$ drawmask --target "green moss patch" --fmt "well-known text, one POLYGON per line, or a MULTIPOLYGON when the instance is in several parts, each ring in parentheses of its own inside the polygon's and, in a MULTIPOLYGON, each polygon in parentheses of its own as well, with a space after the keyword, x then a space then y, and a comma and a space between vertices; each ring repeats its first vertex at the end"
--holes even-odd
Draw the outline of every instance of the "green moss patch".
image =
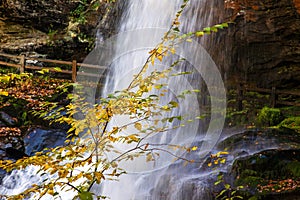
POLYGON ((280 123, 283 119, 283 117, 281 113, 280 109, 274 108, 270 108, 265 106, 261 110, 258 115, 257 121, 259 125, 264 126, 274 126, 280 123))
POLYGON ((292 129, 298 132, 299 134, 300 132, 300 117, 289 117, 285 119, 278 125, 281 127, 292 129))

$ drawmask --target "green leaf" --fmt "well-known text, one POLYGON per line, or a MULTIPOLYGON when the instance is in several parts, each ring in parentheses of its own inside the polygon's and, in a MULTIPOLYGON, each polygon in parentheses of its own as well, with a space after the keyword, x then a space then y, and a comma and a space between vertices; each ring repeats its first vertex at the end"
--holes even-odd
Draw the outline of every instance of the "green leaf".
POLYGON ((211 27, 211 31, 216 32, 218 32, 218 28, 214 26, 215 27, 211 27))
POLYGON ((84 192, 80 192, 79 197, 80 200, 93 200, 93 197, 91 193, 87 191, 82 191, 84 192))
POLYGON ((180 32, 179 28, 177 27, 176 27, 172 29, 176 32, 180 32))
POLYGON ((218 24, 214 26, 215 28, 219 29, 223 29, 224 28, 222 24, 218 24))
POLYGON ((211 30, 211 28, 209 27, 207 27, 203 29, 205 32, 210 32, 211 30))
POLYGON ((224 185, 227 190, 230 189, 231 186, 228 184, 226 184, 224 185))
POLYGON ((214 185, 217 185, 221 183, 223 181, 220 180, 216 182, 215 181, 214 185))
POLYGON ((227 28, 228 27, 228 23, 223 23, 221 24, 222 26, 227 28))
POLYGON ((112 94, 108 94, 108 98, 117 98, 112 94))
POLYGON ((60 72, 63 70, 59 67, 55 67, 54 70, 60 72))
POLYGON ((178 103, 174 101, 170 101, 169 104, 173 107, 178 107, 178 103))
POLYGON ((226 191, 225 189, 221 191, 216 197, 217 198, 221 197, 226 191))
POLYGON ((187 34, 184 34, 180 37, 182 38, 186 38, 187 36, 187 34))
POLYGON ((205 33, 203 31, 199 31, 194 34, 198 37, 199 37, 203 36, 205 33))

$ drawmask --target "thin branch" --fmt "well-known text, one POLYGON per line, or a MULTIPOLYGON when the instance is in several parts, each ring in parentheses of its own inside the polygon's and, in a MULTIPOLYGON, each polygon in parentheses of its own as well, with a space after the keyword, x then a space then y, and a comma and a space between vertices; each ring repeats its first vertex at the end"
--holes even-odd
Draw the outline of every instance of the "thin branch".
POLYGON ((56 182, 59 183, 65 184, 69 186, 75 190, 79 193, 82 192, 80 190, 68 182, 56 182))
POLYGON ((139 148, 140 150, 145 151, 152 151, 150 152, 155 151, 157 151, 164 152, 169 154, 175 158, 189 162, 194 163, 201 163, 203 162, 193 160, 189 160, 189 159, 179 156, 178 156, 170 151, 169 151, 165 149, 157 148, 145 149, 147 150, 140 148, 139 148))

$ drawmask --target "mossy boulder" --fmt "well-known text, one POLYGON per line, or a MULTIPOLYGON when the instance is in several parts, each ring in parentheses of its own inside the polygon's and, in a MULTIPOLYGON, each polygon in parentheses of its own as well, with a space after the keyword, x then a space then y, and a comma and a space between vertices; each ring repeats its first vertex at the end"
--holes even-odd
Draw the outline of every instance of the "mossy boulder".
POLYGON ((280 109, 276 108, 263 107, 260 111, 258 115, 257 121, 258 125, 266 127, 267 126, 274 126, 279 124, 283 119, 283 117, 281 113, 280 109))

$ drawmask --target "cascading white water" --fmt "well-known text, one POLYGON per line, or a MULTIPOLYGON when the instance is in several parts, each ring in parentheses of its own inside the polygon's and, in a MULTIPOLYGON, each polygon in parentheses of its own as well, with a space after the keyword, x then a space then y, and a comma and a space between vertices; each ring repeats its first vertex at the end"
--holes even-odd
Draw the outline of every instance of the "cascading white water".
MULTIPOLYGON (((110 93, 127 88, 133 78, 133 74, 137 74, 147 59, 149 50, 153 49, 161 40, 164 34, 170 27, 173 19, 180 6, 183 1, 177 0, 162 0, 158 2, 157 0, 129 0, 127 8, 124 12, 121 22, 120 33, 112 40, 116 41, 115 52, 111 59, 110 68, 110 74, 109 78, 106 82, 104 90, 104 96, 110 93)), ((199 182, 200 174, 195 175, 191 170, 195 170, 192 166, 185 167, 181 164, 172 164, 173 157, 162 153, 155 162, 155 166, 151 163, 145 163, 145 159, 136 159, 129 164, 127 160, 122 166, 128 174, 121 176, 119 181, 115 182, 110 181, 104 182, 101 195, 108 196, 113 200, 134 200, 147 199, 151 200, 168 199, 172 200, 189 199, 208 199, 209 197, 204 186, 204 182, 199 182), (194 193, 190 193, 192 189, 194 193)), ((181 92, 185 90, 200 89, 201 81, 199 74, 210 73, 204 69, 213 63, 208 54, 206 54, 204 48, 199 51, 189 52, 191 57, 199 57, 196 63, 200 66, 190 66, 180 65, 178 71, 191 70, 194 68, 202 68, 194 75, 172 78, 167 81, 167 95, 162 98, 161 105, 165 104, 171 100, 178 101, 180 108, 172 111, 171 116, 181 115, 189 119, 195 119, 195 117, 200 115, 200 105, 196 96, 191 95, 182 100, 178 97, 181 92)), ((185 125, 186 126, 165 134, 155 136, 154 140, 158 144, 174 144, 182 146, 190 145, 194 142, 200 145, 203 139, 210 140, 204 137, 200 130, 199 123, 195 123, 185 125)), ((206 5, 209 1, 191 1, 183 18, 181 28, 186 31, 193 31, 204 27, 204 24, 212 25, 213 16, 208 7, 213 4, 206 5), (200 17, 205 23, 195 24, 201 22, 200 17)), ((162 69, 172 63, 172 57, 162 63, 157 62, 154 66, 158 69, 162 69)), ((122 125, 130 119, 123 116, 118 119, 111 120, 118 125, 122 125)), ((201 149, 202 152, 197 152, 198 156, 209 151, 210 144, 201 149)), ((117 145, 116 148, 124 152, 128 146, 117 145)), ((214 81, 208 81, 209 85, 214 81)), ((182 152, 178 152, 180 157, 182 152)), ((177 55, 181 55, 179 51, 177 55)), ((129 132, 134 130, 126 130, 129 132)))

